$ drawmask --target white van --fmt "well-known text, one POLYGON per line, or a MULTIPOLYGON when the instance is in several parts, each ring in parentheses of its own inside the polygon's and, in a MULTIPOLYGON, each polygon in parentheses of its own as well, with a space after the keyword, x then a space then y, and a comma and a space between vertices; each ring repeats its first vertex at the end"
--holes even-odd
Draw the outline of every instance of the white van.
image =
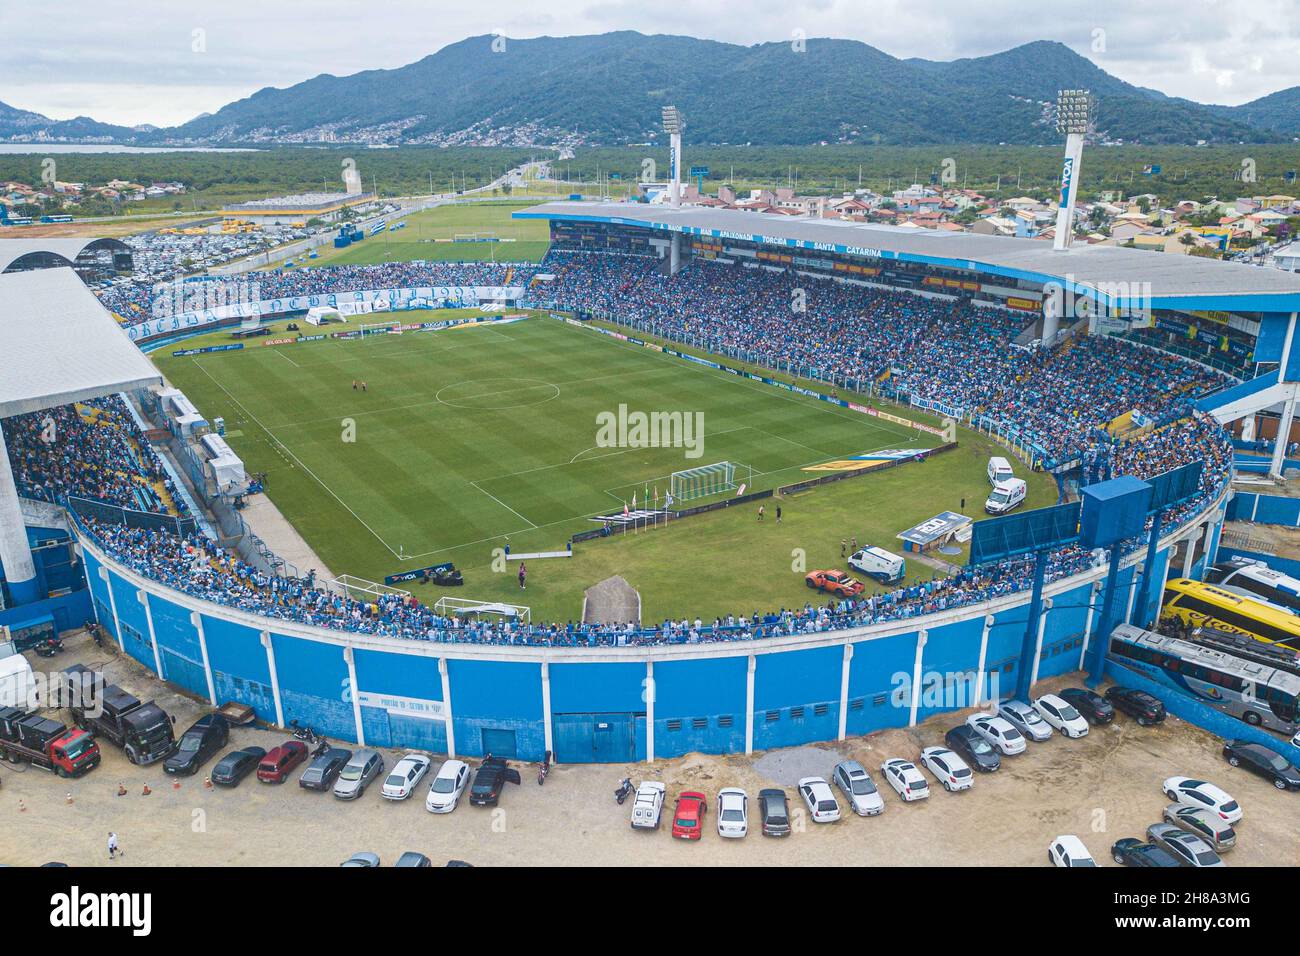
POLYGON ((996 487, 999 483, 1015 478, 1014 473, 1008 460, 1003 457, 990 457, 986 472, 989 482, 996 487))
POLYGON ((23 709, 31 709, 33 705, 35 681, 30 664, 24 656, 16 651, 12 642, 0 643, 0 707, 15 707, 23 709))
POLYGON ((1027 493, 1027 485, 1023 479, 1011 478, 995 484, 993 489, 985 504, 985 511, 990 514, 1004 514, 1012 510, 1024 501, 1027 493))
POLYGON ((905 574, 905 562, 903 558, 880 548, 869 546, 854 553, 847 561, 852 569, 886 584, 891 584, 902 580, 905 574))

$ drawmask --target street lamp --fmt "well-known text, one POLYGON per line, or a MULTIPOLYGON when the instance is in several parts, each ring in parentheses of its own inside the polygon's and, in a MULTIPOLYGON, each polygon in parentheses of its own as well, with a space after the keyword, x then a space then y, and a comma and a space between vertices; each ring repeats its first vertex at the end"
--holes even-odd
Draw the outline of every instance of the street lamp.
POLYGON ((677 107, 671 105, 662 107, 662 120, 663 128, 670 138, 670 174, 669 193, 670 205, 675 208, 680 206, 680 180, 681 136, 684 124, 681 113, 677 107))
POLYGON ((1056 116, 1057 130, 1066 137, 1065 153, 1063 162, 1054 249, 1060 251, 1068 250, 1072 239, 1073 217, 1081 168, 1081 160, 1084 138, 1088 132, 1094 105, 1090 91, 1083 89, 1066 89, 1058 91, 1056 116))

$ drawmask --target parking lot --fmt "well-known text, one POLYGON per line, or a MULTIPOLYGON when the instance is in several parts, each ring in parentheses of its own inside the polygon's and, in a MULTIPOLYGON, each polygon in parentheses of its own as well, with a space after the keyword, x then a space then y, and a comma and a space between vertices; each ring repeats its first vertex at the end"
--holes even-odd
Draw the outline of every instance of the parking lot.
MULTIPOLYGON (((943 734, 966 713, 935 718, 920 726, 826 745, 744 756, 693 755, 646 766, 575 765, 554 767, 544 787, 536 784, 537 765, 520 765, 522 786, 508 786, 496 810, 471 806, 466 797, 451 815, 427 813, 422 799, 440 759, 412 799, 396 804, 381 798, 377 781, 353 804, 297 787, 298 770, 284 786, 264 785, 249 777, 233 790, 205 788, 204 773, 175 781, 158 766, 133 767, 117 748, 105 743, 103 764, 81 780, 63 780, 43 771, 0 762, 0 864, 33 865, 55 860, 76 866, 107 864, 106 834, 117 832, 128 865, 336 865, 356 851, 374 851, 388 866, 405 850, 424 852, 438 865, 454 858, 480 865, 907 865, 998 866, 1047 865, 1047 842, 1057 834, 1077 833, 1102 865, 1110 865, 1109 846, 1120 837, 1142 837, 1166 805, 1159 782, 1174 774, 1204 777, 1228 790, 1245 808, 1236 846, 1224 856, 1228 865, 1300 866, 1300 840, 1294 823, 1300 794, 1279 792, 1261 778, 1227 767, 1215 737, 1171 717, 1161 726, 1143 729, 1123 715, 1078 741, 1056 737, 1004 761, 1001 771, 979 775, 972 790, 952 795, 933 785, 929 799, 906 806, 884 783, 878 768, 888 756, 916 759, 922 746, 942 743, 943 734), (816 773, 827 777, 840 759, 857 759, 871 772, 885 797, 884 814, 818 826, 801 813, 793 777, 816 773), (617 806, 612 791, 624 776, 664 781, 669 795, 660 831, 633 831, 629 825, 631 801, 617 806), (674 841, 669 834, 671 800, 688 788, 705 792, 710 805, 701 842, 674 841), (757 791, 783 785, 790 796, 796 832, 780 841, 759 835, 756 814, 757 791), (750 834, 744 840, 723 840, 715 830, 716 791, 727 786, 743 787, 750 796, 750 834)), ((81 634, 64 637, 69 650, 50 661, 32 659, 35 669, 60 669, 76 662, 104 668, 107 677, 146 699, 152 697, 175 717, 179 734, 205 709, 199 703, 160 685, 132 660, 100 651, 81 634)), ((287 738, 285 732, 235 728, 228 749, 254 744, 269 749, 287 738)), ((1073 682, 1057 680, 1038 686, 1037 693, 1073 682)), ((402 752, 383 751, 390 768, 402 752)))

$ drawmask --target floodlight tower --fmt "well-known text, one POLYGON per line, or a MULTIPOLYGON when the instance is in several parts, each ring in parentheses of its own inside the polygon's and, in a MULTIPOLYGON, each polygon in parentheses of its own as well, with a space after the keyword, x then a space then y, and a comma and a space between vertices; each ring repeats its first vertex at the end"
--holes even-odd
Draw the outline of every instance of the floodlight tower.
MULTIPOLYGON (((669 202, 671 208, 679 208, 681 203, 681 136, 684 125, 681 113, 676 106, 666 106, 662 108, 663 129, 670 136, 670 159, 669 202)), ((673 232, 670 244, 670 275, 675 275, 680 267, 680 232, 673 232)))
POLYGON ((1089 91, 1080 89, 1065 89, 1058 92, 1057 107, 1057 129, 1066 136, 1066 143, 1054 244, 1054 250, 1063 251, 1068 249, 1072 240, 1073 216, 1076 199, 1084 140, 1091 119, 1092 99, 1089 91))

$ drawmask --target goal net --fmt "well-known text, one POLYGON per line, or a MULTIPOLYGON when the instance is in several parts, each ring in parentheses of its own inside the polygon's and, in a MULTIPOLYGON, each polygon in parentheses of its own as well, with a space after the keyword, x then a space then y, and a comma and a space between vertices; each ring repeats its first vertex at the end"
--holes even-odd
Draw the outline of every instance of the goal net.
POLYGON ((676 501, 687 501, 727 492, 736 489, 736 468, 733 462, 726 461, 672 473, 670 483, 671 493, 676 501))

